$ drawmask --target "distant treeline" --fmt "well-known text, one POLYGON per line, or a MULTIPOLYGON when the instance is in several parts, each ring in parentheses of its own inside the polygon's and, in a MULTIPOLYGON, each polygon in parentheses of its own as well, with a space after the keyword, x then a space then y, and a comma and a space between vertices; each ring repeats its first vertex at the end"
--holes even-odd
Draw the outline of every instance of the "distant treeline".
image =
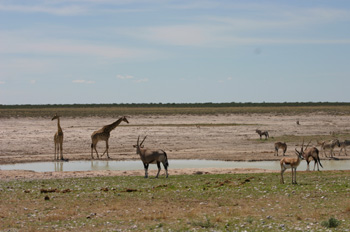
POLYGON ((350 102, 293 102, 271 103, 266 102, 260 103, 254 103, 250 102, 242 103, 233 102, 227 103, 213 103, 209 102, 207 103, 130 103, 99 104, 53 104, 33 105, 29 104, 21 105, 0 105, 0 109, 25 109, 56 108, 107 108, 111 107, 113 108, 117 107, 126 108, 157 108, 155 107, 164 108, 207 108, 214 107, 212 108, 225 107, 296 107, 319 106, 350 106, 350 102))

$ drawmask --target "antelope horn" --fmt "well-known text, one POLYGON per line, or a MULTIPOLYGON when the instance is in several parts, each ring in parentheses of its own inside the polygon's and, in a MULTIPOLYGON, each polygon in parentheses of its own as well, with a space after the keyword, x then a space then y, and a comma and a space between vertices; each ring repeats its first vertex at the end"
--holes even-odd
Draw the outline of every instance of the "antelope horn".
POLYGON ((138 136, 137 145, 138 147, 139 145, 139 140, 140 136, 138 136))
POLYGON ((147 137, 147 135, 146 135, 140 145, 141 146, 147 137))
POLYGON ((307 145, 305 149, 306 150, 311 142, 313 140, 310 140, 310 141, 307 145))
POLYGON ((304 144, 304 138, 303 141, 301 149, 301 152, 303 152, 304 144))

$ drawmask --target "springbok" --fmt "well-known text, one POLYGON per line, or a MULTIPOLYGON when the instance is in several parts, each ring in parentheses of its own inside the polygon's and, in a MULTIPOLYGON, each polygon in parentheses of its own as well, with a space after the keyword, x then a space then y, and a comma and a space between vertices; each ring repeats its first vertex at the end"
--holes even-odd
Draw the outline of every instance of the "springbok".
POLYGON ((313 159, 314 163, 314 169, 313 169, 315 172, 316 163, 319 171, 319 164, 323 169, 323 167, 320 161, 319 154, 319 150, 315 147, 310 147, 308 150, 308 147, 311 142, 312 141, 310 141, 303 152, 302 153, 303 156, 307 163, 307 167, 306 171, 310 171, 309 164, 313 159))
POLYGON ((334 151, 333 151, 335 146, 341 147, 340 146, 340 144, 338 139, 334 139, 329 142, 323 141, 325 142, 318 142, 317 140, 318 145, 320 145, 325 157, 328 157, 325 150, 329 149, 330 151, 330 157, 334 157, 332 156, 335 155, 334 151))
POLYGON ((161 169, 160 162, 161 164, 162 162, 166 172, 166 178, 168 178, 168 167, 169 165, 167 155, 165 151, 161 150, 151 150, 147 148, 144 148, 143 143, 147 137, 146 135, 141 143, 139 143, 140 136, 138 136, 137 143, 138 144, 133 147, 136 148, 136 153, 139 154, 142 161, 144 165, 145 173, 145 178, 148 178, 148 170, 149 164, 157 164, 158 170, 158 174, 157 172, 156 178, 158 178, 161 169))
POLYGON ((263 131, 256 129, 256 133, 258 133, 260 137, 260 140, 264 134, 265 138, 265 139, 269 138, 269 134, 268 131, 263 131))
POLYGON ((287 149, 287 145, 284 141, 284 143, 280 142, 276 142, 274 145, 275 149, 274 157, 276 154, 276 152, 278 157, 278 150, 281 149, 283 150, 283 155, 284 157, 287 149))
POLYGON ((339 156, 340 155, 342 150, 344 150, 346 156, 347 156, 346 149, 347 146, 350 146, 350 140, 345 140, 342 142, 340 142, 340 148, 341 148, 339 152, 339 156))
POLYGON ((297 149, 295 149, 297 157, 298 158, 285 157, 280 160, 281 172, 281 177, 280 181, 283 185, 284 183, 283 174, 287 169, 291 168, 292 172, 292 184, 297 184, 296 179, 296 170, 300 163, 302 159, 304 159, 303 154, 302 156, 303 150, 303 146, 302 144, 301 152, 297 151, 297 149))

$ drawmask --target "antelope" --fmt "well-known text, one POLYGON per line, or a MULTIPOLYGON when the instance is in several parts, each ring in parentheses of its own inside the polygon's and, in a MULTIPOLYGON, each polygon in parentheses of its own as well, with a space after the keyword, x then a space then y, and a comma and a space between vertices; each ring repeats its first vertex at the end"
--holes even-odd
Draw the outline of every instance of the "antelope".
POLYGON ((303 150, 303 146, 302 144, 301 152, 297 151, 297 149, 295 149, 297 157, 298 158, 285 157, 280 160, 281 172, 281 177, 280 181, 283 185, 284 183, 283 174, 286 170, 287 169, 291 168, 292 172, 292 184, 297 184, 296 179, 296 170, 300 163, 302 159, 304 159, 303 154, 302 156, 303 150))
POLYGON ((346 149, 347 146, 350 146, 350 140, 345 140, 342 142, 340 142, 340 148, 341 148, 339 152, 339 156, 340 155, 342 150, 344 150, 346 156, 347 156, 346 149))
POLYGON ((264 134, 265 138, 265 139, 269 138, 269 134, 268 131, 263 131, 256 129, 256 133, 258 133, 260 137, 260 140, 264 134))
POLYGON ((307 167, 306 171, 310 171, 309 167, 309 163, 313 160, 314 160, 314 169, 313 169, 315 172, 316 163, 319 171, 319 164, 323 169, 323 167, 320 161, 319 155, 319 151, 316 147, 312 147, 308 149, 308 147, 311 142, 312 141, 310 141, 303 152, 302 153, 303 156, 307 163, 307 167))
POLYGON ((276 152, 278 157, 278 150, 281 149, 283 150, 283 155, 284 157, 287 149, 287 145, 284 141, 284 143, 280 142, 276 142, 274 145, 275 149, 275 152, 274 157, 276 154, 276 152))
POLYGON ((147 148, 144 148, 143 143, 147 137, 146 135, 143 140, 139 145, 139 142, 140 136, 138 136, 137 143, 138 144, 133 147, 136 148, 136 153, 139 154, 142 161, 144 165, 145 174, 145 178, 148 178, 148 170, 149 164, 157 164, 158 170, 158 174, 157 172, 156 178, 158 178, 161 169, 160 162, 161 164, 162 162, 166 172, 166 178, 168 178, 168 167, 169 165, 166 152, 162 150, 151 150, 147 148))
POLYGON ((334 157, 332 156, 335 155, 334 151, 333 151, 335 146, 341 147, 340 146, 340 144, 338 139, 334 139, 336 140, 332 140, 329 142, 323 141, 325 142, 318 142, 317 140, 318 145, 321 145, 321 150, 322 148, 325 157, 329 157, 326 154, 325 150, 328 149, 330 150, 330 157, 334 157))

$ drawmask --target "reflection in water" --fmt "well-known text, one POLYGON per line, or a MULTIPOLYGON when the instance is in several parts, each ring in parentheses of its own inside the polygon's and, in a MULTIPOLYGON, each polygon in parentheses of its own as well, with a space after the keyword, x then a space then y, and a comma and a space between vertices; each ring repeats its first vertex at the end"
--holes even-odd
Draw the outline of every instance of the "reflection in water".
MULTIPOLYGON (((143 170, 143 165, 140 160, 126 161, 117 161, 95 160, 90 161, 78 161, 62 162, 58 161, 54 162, 21 163, 16 164, 0 165, 0 170, 32 170, 38 172, 46 172, 77 171, 114 170, 126 171, 127 170, 143 170)), ((169 160, 170 166, 171 169, 197 168, 257 168, 271 170, 280 170, 280 166, 279 161, 270 161, 248 162, 222 161, 204 160, 169 160)), ((324 168, 320 170, 350 170, 350 160, 322 160, 321 162, 324 168)), ((306 170, 306 162, 302 162, 298 168, 298 170, 306 170)), ((150 169, 157 169, 157 165, 150 165, 150 169)), ((313 161, 310 165, 311 171, 313 168, 313 161)))
POLYGON ((95 161, 91 160, 90 163, 91 161, 91 166, 90 166, 92 171, 99 170, 110 170, 109 163, 109 161, 95 161))
POLYGON ((59 162, 55 161, 54 164, 54 170, 55 172, 62 171, 63 171, 63 162, 59 162))

